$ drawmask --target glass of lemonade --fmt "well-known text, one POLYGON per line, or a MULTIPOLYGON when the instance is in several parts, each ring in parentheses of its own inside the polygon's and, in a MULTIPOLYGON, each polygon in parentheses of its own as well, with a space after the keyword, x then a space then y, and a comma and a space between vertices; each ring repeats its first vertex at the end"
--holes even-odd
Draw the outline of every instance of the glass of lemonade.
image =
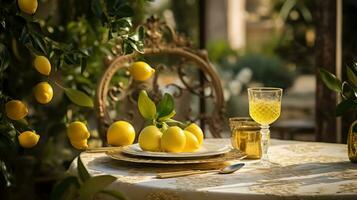
POLYGON ((261 125, 261 131, 260 129, 261 137, 262 156, 261 160, 262 164, 267 166, 269 165, 268 150, 269 143, 270 137, 269 125, 277 120, 280 115, 281 111, 281 107, 282 91, 284 91, 280 88, 264 87, 258 87, 254 88, 248 88, 249 108, 249 114, 253 120, 261 125))
POLYGON ((232 118, 229 118, 229 123, 231 130, 232 135, 231 136, 231 142, 233 147, 240 150, 247 154, 246 158, 251 159, 260 159, 262 154, 261 146, 261 142, 260 125, 254 121, 250 118, 246 117, 236 117, 232 118))

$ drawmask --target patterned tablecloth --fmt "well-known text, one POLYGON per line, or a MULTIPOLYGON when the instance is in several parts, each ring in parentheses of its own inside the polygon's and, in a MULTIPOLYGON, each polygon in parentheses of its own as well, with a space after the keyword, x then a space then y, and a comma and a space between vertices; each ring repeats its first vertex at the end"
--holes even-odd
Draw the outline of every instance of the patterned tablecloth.
MULTIPOLYGON (((197 200, 204 199, 221 200, 233 200, 242 199, 246 200, 275 199, 353 199, 357 200, 357 164, 350 163, 347 156, 347 145, 339 144, 272 140, 272 145, 269 151, 270 160, 277 165, 267 169, 259 169, 253 164, 248 161, 246 166, 234 174, 223 175, 214 173, 166 179, 155 179, 156 172, 172 171, 174 167, 180 170, 180 166, 165 166, 159 167, 147 165, 134 165, 114 160, 108 157, 103 153, 82 153, 81 157, 84 163, 91 175, 110 174, 119 178, 110 187, 122 192, 129 200, 197 200)), ((75 174, 76 170, 76 160, 74 160, 68 172, 75 174)), ((229 139, 215 139, 216 142, 222 142, 229 143, 229 139)))

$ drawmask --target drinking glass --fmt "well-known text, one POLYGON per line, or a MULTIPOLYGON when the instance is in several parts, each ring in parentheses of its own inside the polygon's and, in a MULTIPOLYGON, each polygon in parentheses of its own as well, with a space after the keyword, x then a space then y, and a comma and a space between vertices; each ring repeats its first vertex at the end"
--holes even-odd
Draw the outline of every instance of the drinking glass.
POLYGON ((261 125, 261 129, 260 132, 262 137, 261 138, 262 153, 261 164, 264 166, 269 166, 270 164, 268 156, 268 151, 270 136, 269 125, 277 120, 280 115, 281 111, 281 107, 282 91, 284 91, 280 88, 264 87, 257 87, 255 88, 248 88, 249 108, 249 114, 253 120, 261 125))

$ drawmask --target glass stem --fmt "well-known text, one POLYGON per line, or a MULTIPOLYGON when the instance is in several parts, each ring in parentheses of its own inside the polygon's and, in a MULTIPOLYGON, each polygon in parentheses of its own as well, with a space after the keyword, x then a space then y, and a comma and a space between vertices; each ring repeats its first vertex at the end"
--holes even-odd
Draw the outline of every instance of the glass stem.
POLYGON ((260 133, 261 131, 261 141, 262 155, 261 162, 264 164, 269 162, 268 151, 269 144, 270 140, 270 136, 269 125, 262 125, 261 128, 260 133))

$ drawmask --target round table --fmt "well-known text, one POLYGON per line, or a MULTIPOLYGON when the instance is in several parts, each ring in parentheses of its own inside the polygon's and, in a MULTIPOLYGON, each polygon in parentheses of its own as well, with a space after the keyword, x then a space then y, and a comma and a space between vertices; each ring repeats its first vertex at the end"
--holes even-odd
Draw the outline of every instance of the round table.
MULTIPOLYGON (((269 150, 269 156, 274 165, 264 169, 246 161, 246 166, 235 173, 225 175, 213 173, 165 179, 156 179, 156 173, 161 172, 180 170, 180 166, 155 166, 140 164, 131 164, 111 159, 104 153, 94 153, 82 152, 81 157, 84 164, 92 176, 107 174, 117 177, 117 181, 110 185, 109 188, 117 190, 130 200, 198 200, 202 199, 209 200, 233 200, 242 199, 246 200, 275 199, 357 199, 357 164, 350 163, 347 156, 347 148, 345 144, 340 144, 271 140, 271 146, 269 150)), ((74 160, 69 169, 69 173, 76 174, 76 160, 74 160)), ((211 139, 215 142, 229 143, 229 139, 211 139)), ((243 161, 232 161, 233 163, 243 161)))

